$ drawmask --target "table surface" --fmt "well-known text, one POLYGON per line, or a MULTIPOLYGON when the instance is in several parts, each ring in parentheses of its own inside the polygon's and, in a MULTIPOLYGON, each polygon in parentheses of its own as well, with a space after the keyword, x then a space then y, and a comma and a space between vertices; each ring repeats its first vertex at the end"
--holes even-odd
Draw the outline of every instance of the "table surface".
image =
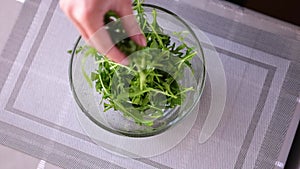
POLYGON ((77 119, 78 108, 72 96, 68 80, 68 65, 70 57, 66 54, 67 50, 72 48, 77 37, 78 33, 58 7, 58 0, 49 1, 29 0, 22 2, 4 0, 0 10, 0 18, 3 24, 0 28, 0 153, 1 168, 47 168, 190 168, 208 168, 212 169, 227 168, 242 169, 263 168, 283 168, 300 118, 300 106, 299 102, 300 84, 300 28, 296 26, 274 19, 220 0, 195 0, 169 1, 150 0, 146 1, 167 8, 193 24, 205 34, 214 46, 223 65, 227 84, 226 104, 221 120, 212 136, 204 143, 199 143, 199 134, 202 130, 204 121, 208 117, 213 85, 208 78, 200 103, 196 122, 189 133, 180 143, 170 150, 160 155, 149 158, 133 159, 119 156, 105 150, 100 146, 91 141, 77 119))

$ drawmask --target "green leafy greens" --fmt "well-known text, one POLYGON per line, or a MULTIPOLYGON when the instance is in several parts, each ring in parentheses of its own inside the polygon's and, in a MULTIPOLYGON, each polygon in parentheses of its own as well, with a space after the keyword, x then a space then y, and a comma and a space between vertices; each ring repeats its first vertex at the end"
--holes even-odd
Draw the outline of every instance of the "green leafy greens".
POLYGON ((185 96, 185 93, 194 89, 191 87, 183 87, 177 81, 183 78, 183 72, 186 67, 192 70, 190 61, 196 54, 195 50, 184 42, 184 36, 185 32, 175 32, 174 36, 178 37, 178 42, 172 42, 170 36, 166 34, 157 21, 157 12, 154 8, 152 11, 152 22, 148 22, 141 0, 135 0, 133 9, 136 11, 136 17, 141 28, 147 40, 147 47, 142 47, 137 45, 127 36, 125 31, 122 27, 117 15, 113 12, 108 12, 105 17, 105 23, 108 24, 107 29, 112 38, 112 40, 121 51, 131 58, 130 65, 126 66, 116 63, 108 59, 103 55, 99 54, 96 49, 86 46, 80 46, 76 52, 84 52, 85 56, 90 56, 94 57, 99 68, 93 72, 89 76, 83 69, 83 73, 89 84, 94 86, 96 90, 102 97, 101 103, 104 107, 104 111, 111 109, 118 110, 122 112, 124 116, 132 119, 138 124, 146 126, 153 126, 155 120, 163 116, 166 110, 180 106, 185 96), (116 21, 111 22, 112 18, 116 21))

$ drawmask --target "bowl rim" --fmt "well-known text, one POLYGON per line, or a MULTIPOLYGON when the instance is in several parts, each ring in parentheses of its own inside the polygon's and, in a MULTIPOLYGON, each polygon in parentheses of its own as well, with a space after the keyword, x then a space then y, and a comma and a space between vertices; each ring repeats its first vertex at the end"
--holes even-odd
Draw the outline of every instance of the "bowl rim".
MULTIPOLYGON (((181 118, 176 119, 170 123, 165 127, 159 130, 156 130, 152 132, 148 133, 133 133, 125 132, 118 130, 114 130, 104 125, 95 119, 85 108, 80 101, 75 90, 73 79, 73 62, 76 55, 76 50, 83 36, 79 35, 73 47, 70 60, 68 73, 69 75, 69 83, 72 93, 73 96, 77 104, 83 113, 94 123, 98 126, 107 131, 121 136, 126 136, 138 138, 148 137, 157 135, 162 133, 170 128, 175 126, 176 124, 177 126, 180 121, 184 120, 189 113, 185 113, 181 118)), ((202 95, 206 80, 206 73, 207 75, 206 68, 205 59, 203 49, 195 33, 191 27, 184 20, 174 13, 162 7, 156 5, 145 3, 143 3, 142 6, 147 7, 158 9, 171 15, 180 21, 186 27, 193 37, 195 37, 196 42, 199 47, 201 54, 202 63, 203 67, 202 76, 203 77, 200 86, 199 93, 198 97, 189 109, 188 112, 192 111, 196 106, 199 102, 202 95)))

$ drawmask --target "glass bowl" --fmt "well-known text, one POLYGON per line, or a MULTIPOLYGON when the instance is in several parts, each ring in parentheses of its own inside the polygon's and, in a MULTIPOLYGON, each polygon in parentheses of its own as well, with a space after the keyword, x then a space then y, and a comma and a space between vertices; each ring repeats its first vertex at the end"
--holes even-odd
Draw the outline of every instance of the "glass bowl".
MULTIPOLYGON (((129 112, 125 115, 124 112, 112 109, 104 111, 105 107, 100 102, 102 95, 95 91, 95 83, 86 79, 100 66, 93 57, 87 57, 84 50, 82 50, 82 46, 88 45, 80 36, 73 49, 72 55, 69 68, 69 75, 70 85, 75 99, 78 105, 84 114, 99 127, 112 133, 132 137, 144 137, 153 136, 161 133, 180 122, 184 118, 192 111, 199 101, 203 90, 206 76, 205 66, 205 61, 200 43, 195 34, 188 24, 182 19, 173 13, 163 8, 149 4, 143 4, 146 17, 149 22, 153 22, 153 15, 152 10, 155 9, 157 13, 157 22, 163 30, 163 33, 169 35, 172 43, 174 42, 179 45, 184 42, 187 46, 191 46, 197 54, 190 60, 191 68, 187 66, 180 68, 179 75, 174 75, 174 72, 166 65, 174 65, 180 60, 173 59, 161 60, 160 54, 163 49, 154 48, 148 49, 146 52, 152 56, 151 60, 157 60, 157 65, 155 69, 162 71, 173 77, 180 88, 185 89, 189 88, 192 89, 181 95, 179 105, 170 108, 162 101, 164 96, 157 94, 153 95, 150 100, 151 104, 160 105, 162 114, 156 118, 153 113, 145 113, 143 110, 142 118, 146 119, 150 122, 146 124, 139 123, 131 114, 137 114, 141 116, 134 105, 128 105, 124 108, 129 112), (184 32, 184 41, 183 36, 178 36, 178 32, 184 32), (77 52, 79 48, 82 52, 77 52)), ((130 62, 135 62, 135 64, 140 64, 141 60, 136 60, 136 58, 141 58, 141 54, 143 50, 134 53, 128 56, 130 62)), ((120 82, 116 80, 112 82, 112 86, 117 86, 120 82)), ((116 93, 116 97, 125 93, 116 93)), ((145 69, 148 69, 147 64, 145 69)))

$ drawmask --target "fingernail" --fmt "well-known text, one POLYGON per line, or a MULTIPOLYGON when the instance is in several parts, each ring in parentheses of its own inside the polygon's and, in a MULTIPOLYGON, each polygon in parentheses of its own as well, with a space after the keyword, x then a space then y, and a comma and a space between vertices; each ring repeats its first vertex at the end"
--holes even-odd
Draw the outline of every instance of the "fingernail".
POLYGON ((144 35, 139 35, 139 44, 142 46, 147 46, 146 37, 145 39, 144 35))
POLYGON ((121 64, 126 66, 129 65, 129 61, 127 57, 123 59, 120 63, 121 64))

